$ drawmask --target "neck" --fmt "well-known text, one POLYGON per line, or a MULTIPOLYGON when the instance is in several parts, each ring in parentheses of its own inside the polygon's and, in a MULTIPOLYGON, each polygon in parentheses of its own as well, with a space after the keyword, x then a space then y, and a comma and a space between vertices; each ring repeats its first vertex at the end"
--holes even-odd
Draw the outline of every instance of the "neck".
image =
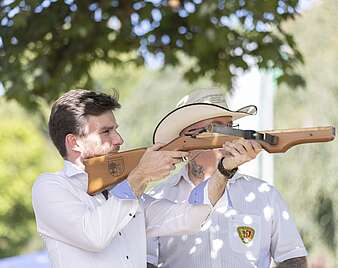
POLYGON ((85 167, 82 160, 81 156, 75 157, 69 156, 64 159, 68 161, 69 161, 76 165, 82 169, 83 169, 84 171, 85 167))
POLYGON ((213 175, 216 171, 218 162, 222 155, 222 151, 220 150, 207 150, 205 151, 199 152, 189 161, 188 168, 188 172, 189 178, 194 185, 197 185, 207 178, 213 175))
POLYGON ((197 164, 193 159, 190 163, 189 161, 188 170, 188 175, 191 182, 195 185, 197 185, 203 181, 205 177, 204 172, 204 170, 202 166, 197 164))
POLYGON ((190 180, 194 185, 198 185, 208 177, 209 177, 214 173, 215 169, 215 168, 207 164, 203 164, 199 163, 194 160, 193 160, 189 162, 188 167, 188 175, 190 180))

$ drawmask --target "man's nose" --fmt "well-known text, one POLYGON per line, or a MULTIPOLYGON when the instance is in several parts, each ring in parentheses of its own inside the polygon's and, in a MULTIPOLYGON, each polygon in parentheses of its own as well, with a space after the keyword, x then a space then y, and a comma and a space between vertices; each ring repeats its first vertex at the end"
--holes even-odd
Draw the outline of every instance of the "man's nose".
POLYGON ((120 134, 117 132, 113 135, 112 139, 112 143, 115 145, 122 145, 124 141, 120 134))

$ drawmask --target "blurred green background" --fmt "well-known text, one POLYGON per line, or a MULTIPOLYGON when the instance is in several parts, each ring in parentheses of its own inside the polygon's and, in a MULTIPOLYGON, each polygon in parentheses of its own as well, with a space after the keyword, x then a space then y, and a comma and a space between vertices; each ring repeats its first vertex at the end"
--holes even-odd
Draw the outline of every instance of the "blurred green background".
MULTIPOLYGON (((31 204, 31 185, 39 173, 47 171, 54 171, 62 167, 62 161, 49 141, 45 123, 49 112, 49 104, 37 99, 39 110, 24 109, 20 98, 0 96, 0 258, 21 254, 41 249, 43 246, 35 230, 35 224, 31 204)), ((274 125, 276 129, 331 125, 338 126, 338 5, 336 0, 325 0, 321 1, 311 1, 296 19, 284 21, 283 27, 293 36, 299 51, 303 56, 304 65, 295 65, 295 72, 304 78, 306 85, 297 89, 289 83, 278 84, 274 99, 274 125)), ((295 147, 285 154, 275 156, 275 184, 286 200, 308 249, 311 267, 338 267, 338 231, 338 197, 336 193, 338 185, 337 141, 329 143, 295 147)), ((151 68, 133 61, 125 61, 121 64, 116 65, 101 61, 97 61, 89 67, 90 89, 102 90, 118 89, 120 93, 121 110, 117 112, 117 118, 120 123, 120 131, 125 141, 124 149, 151 145, 152 132, 156 124, 181 97, 196 88, 218 85, 212 76, 200 75, 189 82, 185 78, 186 72, 195 61, 184 55, 179 55, 181 64, 163 69, 151 68)), ((74 85, 83 86, 84 82, 78 81, 74 85)), ((229 82, 224 82, 223 87, 227 88, 229 82)), ((7 71, 2 65, 1 72, 7 71)), ((0 82, 5 76, 0 77, 0 82)))

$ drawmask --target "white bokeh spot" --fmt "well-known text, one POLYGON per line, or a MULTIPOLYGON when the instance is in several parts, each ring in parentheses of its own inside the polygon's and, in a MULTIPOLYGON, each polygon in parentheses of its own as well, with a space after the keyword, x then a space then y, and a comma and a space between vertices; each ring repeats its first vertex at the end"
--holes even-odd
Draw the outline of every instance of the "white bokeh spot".
POLYGON ((272 217, 273 213, 273 208, 269 206, 266 206, 263 211, 265 219, 267 220, 265 221, 269 221, 272 217))
POLYGON ((258 187, 258 191, 262 193, 264 192, 268 192, 272 189, 271 188, 267 183, 263 183, 258 187))
POLYGON ((196 252, 196 248, 197 250, 196 246, 194 246, 190 249, 189 254, 191 255, 196 252))
POLYGON ((288 212, 287 211, 283 211, 282 214, 283 219, 288 220, 290 219, 290 216, 288 212))
POLYGON ((244 223, 249 225, 253 223, 253 220, 251 216, 246 215, 246 216, 243 217, 243 221, 244 223))
POLYGON ((211 257, 214 259, 216 259, 218 254, 218 251, 222 248, 224 243, 223 240, 219 239, 214 239, 212 242, 211 257))
POLYGON ((202 243, 202 239, 199 237, 198 236, 195 240, 195 244, 198 245, 202 243))
POLYGON ((255 200, 256 199, 256 195, 252 192, 250 192, 245 198, 245 199, 247 202, 251 202, 255 200))

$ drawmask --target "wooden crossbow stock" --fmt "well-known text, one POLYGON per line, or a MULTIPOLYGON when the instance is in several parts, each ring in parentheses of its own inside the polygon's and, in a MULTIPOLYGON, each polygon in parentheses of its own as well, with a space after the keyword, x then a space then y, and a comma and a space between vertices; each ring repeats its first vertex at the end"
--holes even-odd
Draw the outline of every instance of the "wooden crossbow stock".
MULTIPOLYGON (((190 131, 176 138, 161 148, 160 150, 166 150, 170 151, 177 150, 182 151, 203 150, 221 148, 226 141, 231 141, 241 138, 255 140, 260 143, 264 150, 270 153, 283 153, 292 147, 299 144, 322 142, 332 141, 335 137, 335 128, 331 126, 325 127, 304 128, 280 130, 259 131, 238 129, 219 124, 211 124, 206 127, 190 131)), ((91 195, 110 187, 126 179, 129 174, 137 165, 147 148, 140 148, 121 152, 111 153, 106 155, 90 158, 84 160, 85 169, 88 174, 88 193, 91 195)))

